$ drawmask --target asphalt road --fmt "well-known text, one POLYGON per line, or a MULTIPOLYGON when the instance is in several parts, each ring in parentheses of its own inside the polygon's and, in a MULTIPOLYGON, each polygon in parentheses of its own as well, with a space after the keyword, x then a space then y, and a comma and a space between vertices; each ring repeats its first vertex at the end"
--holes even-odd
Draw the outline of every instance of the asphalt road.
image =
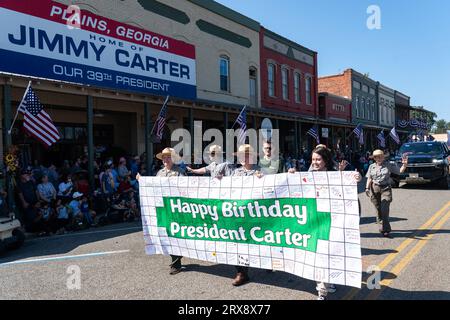
MULTIPOLYGON (((268 273, 264 270, 252 269, 250 273, 252 282, 237 288, 230 285, 236 269, 232 266, 219 265, 183 258, 184 272, 174 276, 168 275, 170 258, 166 256, 147 256, 144 252, 144 244, 140 222, 113 225, 65 235, 27 240, 22 248, 0 257, 0 299, 200 299, 207 300, 214 299, 303 300, 316 299, 315 283, 284 272, 268 273)), ((361 234, 363 261, 363 289, 359 290, 339 285, 337 292, 329 295, 329 300, 352 299, 450 299, 450 252, 448 248, 450 227, 450 191, 434 189, 428 185, 418 186, 407 185, 394 190, 394 201, 391 206, 391 217, 394 239, 380 238, 371 205, 364 193, 359 193, 362 206, 361 234), (367 268, 378 265, 381 269, 380 282, 367 268), (367 289, 366 282, 367 276, 372 276, 368 284, 380 283, 380 289, 367 289)))

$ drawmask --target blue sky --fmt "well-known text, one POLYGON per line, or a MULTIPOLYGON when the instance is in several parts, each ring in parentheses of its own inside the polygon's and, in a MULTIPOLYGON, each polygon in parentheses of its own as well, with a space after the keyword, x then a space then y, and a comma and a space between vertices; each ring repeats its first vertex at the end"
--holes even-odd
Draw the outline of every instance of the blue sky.
POLYGON ((371 1, 361 0, 319 0, 313 1, 297 0, 218 0, 217 1, 259 22, 265 27, 315 51, 318 53, 319 76, 339 73, 350 67, 362 73, 369 73, 371 78, 391 88, 402 92, 411 97, 411 104, 417 106, 422 105, 429 110, 436 112, 439 119, 443 118, 450 122, 450 100, 444 94, 450 94, 450 0, 375 0, 371 1), (369 5, 378 5, 381 11, 381 30, 368 30, 366 22, 370 15, 366 12, 369 5))

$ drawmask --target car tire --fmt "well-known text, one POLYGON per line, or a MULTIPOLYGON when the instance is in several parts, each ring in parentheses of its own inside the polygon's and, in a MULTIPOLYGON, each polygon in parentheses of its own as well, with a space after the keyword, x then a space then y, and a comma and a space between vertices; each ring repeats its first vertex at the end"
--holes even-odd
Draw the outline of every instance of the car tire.
POLYGON ((16 229, 12 231, 12 235, 16 237, 17 241, 13 243, 8 246, 8 249, 12 250, 16 250, 20 248, 23 244, 25 241, 25 234, 20 229, 16 229))
POLYGON ((446 190, 448 190, 448 180, 447 176, 443 178, 442 177, 439 181, 438 179, 438 184, 439 188, 446 190))
POLYGON ((3 241, 0 240, 0 257, 6 250, 6 246, 3 241))

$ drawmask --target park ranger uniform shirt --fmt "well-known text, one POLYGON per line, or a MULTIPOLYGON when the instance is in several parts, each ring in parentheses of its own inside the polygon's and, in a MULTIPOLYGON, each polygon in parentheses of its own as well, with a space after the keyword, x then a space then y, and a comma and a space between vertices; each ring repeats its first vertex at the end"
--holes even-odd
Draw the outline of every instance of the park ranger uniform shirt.
POLYGON ((260 170, 259 166, 255 165, 253 165, 253 166, 250 170, 246 170, 243 166, 238 168, 234 169, 231 174, 233 176, 252 176, 259 172, 260 170))
POLYGON ((225 176, 230 175, 232 170, 230 164, 226 162, 222 163, 213 162, 206 167, 205 168, 207 173, 209 173, 212 178, 216 178, 219 175, 225 176))
POLYGON ((390 174, 393 173, 397 175, 401 174, 400 173, 400 168, 396 165, 385 161, 379 166, 375 163, 371 164, 368 169, 366 176, 367 178, 371 178, 373 182, 377 185, 384 186, 390 185, 390 174))
POLYGON ((179 166, 173 165, 171 169, 171 170, 164 168, 158 171, 159 172, 155 175, 158 177, 170 177, 181 176, 185 176, 185 174, 181 168, 179 166))

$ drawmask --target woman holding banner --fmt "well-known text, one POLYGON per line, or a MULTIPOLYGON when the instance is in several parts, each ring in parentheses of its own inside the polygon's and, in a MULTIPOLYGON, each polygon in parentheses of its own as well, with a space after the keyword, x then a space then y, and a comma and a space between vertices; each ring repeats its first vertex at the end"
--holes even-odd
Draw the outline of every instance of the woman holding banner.
MULTIPOLYGON (((344 160, 338 164, 337 168, 335 163, 333 160, 331 151, 327 147, 323 145, 319 145, 313 150, 312 155, 311 165, 308 171, 336 171, 336 168, 340 171, 344 171, 348 164, 348 162, 344 160)), ((337 290, 334 284, 328 284, 324 282, 317 282, 316 290, 318 291, 318 300, 326 300, 327 293, 333 293, 337 290)), ((355 169, 355 180, 358 182, 362 180, 361 175, 355 169)), ((288 173, 295 173, 295 170, 290 169, 288 173)))

